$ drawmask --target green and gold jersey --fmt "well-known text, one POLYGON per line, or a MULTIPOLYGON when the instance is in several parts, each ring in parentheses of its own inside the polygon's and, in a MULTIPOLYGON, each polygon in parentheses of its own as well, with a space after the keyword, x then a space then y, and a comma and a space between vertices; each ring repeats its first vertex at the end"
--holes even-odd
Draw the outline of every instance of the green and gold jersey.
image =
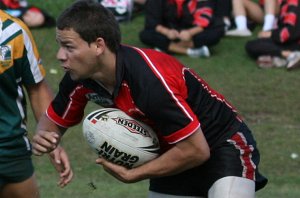
POLYGON ((45 77, 45 72, 40 59, 36 45, 30 32, 23 22, 18 19, 11 16, 0 10, 0 17, 1 21, 0 26, 3 26, 0 29, 0 149, 2 144, 26 133, 26 104, 23 86, 39 83, 45 77))

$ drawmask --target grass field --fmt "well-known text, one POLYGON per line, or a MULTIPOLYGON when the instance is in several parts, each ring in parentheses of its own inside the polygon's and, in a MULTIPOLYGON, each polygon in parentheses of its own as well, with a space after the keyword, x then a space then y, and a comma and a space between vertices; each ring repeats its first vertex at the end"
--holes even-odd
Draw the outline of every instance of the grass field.
MULTIPOLYGON (((195 69, 212 87, 224 95, 239 111, 243 116, 255 135, 261 154, 260 170, 269 178, 269 184, 262 190, 257 193, 257 198, 295 198, 300 197, 300 158, 291 158, 292 153, 300 154, 300 70, 288 72, 284 69, 263 70, 256 67, 255 62, 246 55, 244 45, 250 38, 224 38, 212 51, 213 56, 208 59, 193 59, 182 56, 176 57, 188 66, 195 69)), ((94 163, 96 156, 88 147, 82 137, 81 124, 69 130, 63 139, 62 144, 69 154, 75 176, 73 182, 63 189, 56 187, 57 175, 46 156, 42 157, 34 157, 36 173, 40 187, 42 198, 79 198, 83 197, 98 198, 141 198, 146 197, 148 185, 146 181, 133 184, 124 184, 115 180, 94 163)), ((35 38, 46 69, 48 73, 47 79, 56 91, 63 72, 55 58, 57 47, 55 40, 55 28, 49 29, 38 29, 32 31, 35 38), (51 74, 50 69, 58 71, 58 74, 51 74)), ((140 47, 146 47, 138 40, 138 32, 143 28, 143 15, 134 18, 132 22, 121 24, 123 43, 129 44, 140 47)), ((57 0, 45 1, 31 0, 30 2, 45 8, 56 17, 72 0, 61 1, 57 0)), ((30 111, 29 116, 29 129, 34 132, 34 121, 30 111)), ((97 107, 91 104, 87 107, 86 114, 97 107)))

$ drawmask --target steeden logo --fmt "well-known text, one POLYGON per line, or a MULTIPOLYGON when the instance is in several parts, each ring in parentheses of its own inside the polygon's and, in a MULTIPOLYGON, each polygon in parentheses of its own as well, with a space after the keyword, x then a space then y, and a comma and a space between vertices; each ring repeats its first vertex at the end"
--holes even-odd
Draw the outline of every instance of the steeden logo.
POLYGON ((116 117, 118 118, 112 118, 116 123, 117 124, 124 127, 129 131, 132 133, 140 134, 141 135, 146 137, 150 137, 149 132, 142 126, 137 122, 134 120, 127 119, 120 117, 116 117))

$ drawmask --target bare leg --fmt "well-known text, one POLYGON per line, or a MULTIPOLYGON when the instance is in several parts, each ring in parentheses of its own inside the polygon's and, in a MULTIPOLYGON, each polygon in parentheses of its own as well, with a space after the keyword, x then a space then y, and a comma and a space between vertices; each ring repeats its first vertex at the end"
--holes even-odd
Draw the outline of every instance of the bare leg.
POLYGON ((18 183, 10 183, 5 185, 0 191, 0 197, 3 198, 39 198, 39 193, 36 181, 34 174, 33 176, 26 180, 22 182, 18 183))
POLYGON ((168 49, 171 53, 172 52, 180 54, 187 54, 187 50, 188 48, 192 48, 193 46, 193 42, 191 41, 181 41, 179 42, 171 42, 168 49))
POLYGON ((264 12, 260 5, 253 1, 249 0, 242 0, 243 4, 246 11, 246 16, 250 19, 257 23, 262 24, 264 19, 264 12))
POLYGON ((234 16, 239 16, 241 15, 246 16, 246 11, 244 5, 243 0, 232 0, 232 2, 233 12, 234 16))
POLYGON ((279 6, 277 2, 277 0, 265 0, 264 9, 265 14, 272 14, 274 15, 279 12, 279 6))
POLYGON ((279 13, 279 3, 278 5, 277 0, 265 0, 264 8, 265 14, 264 18, 263 31, 269 31, 273 29, 275 24, 276 18, 275 16, 278 11, 279 13))

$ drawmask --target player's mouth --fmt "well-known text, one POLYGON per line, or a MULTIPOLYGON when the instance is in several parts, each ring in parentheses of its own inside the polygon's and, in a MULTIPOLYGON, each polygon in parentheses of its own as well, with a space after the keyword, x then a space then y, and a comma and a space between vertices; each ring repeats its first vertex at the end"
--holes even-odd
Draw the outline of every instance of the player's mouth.
POLYGON ((62 67, 65 72, 69 72, 70 70, 68 67, 64 66, 62 66, 62 67))

